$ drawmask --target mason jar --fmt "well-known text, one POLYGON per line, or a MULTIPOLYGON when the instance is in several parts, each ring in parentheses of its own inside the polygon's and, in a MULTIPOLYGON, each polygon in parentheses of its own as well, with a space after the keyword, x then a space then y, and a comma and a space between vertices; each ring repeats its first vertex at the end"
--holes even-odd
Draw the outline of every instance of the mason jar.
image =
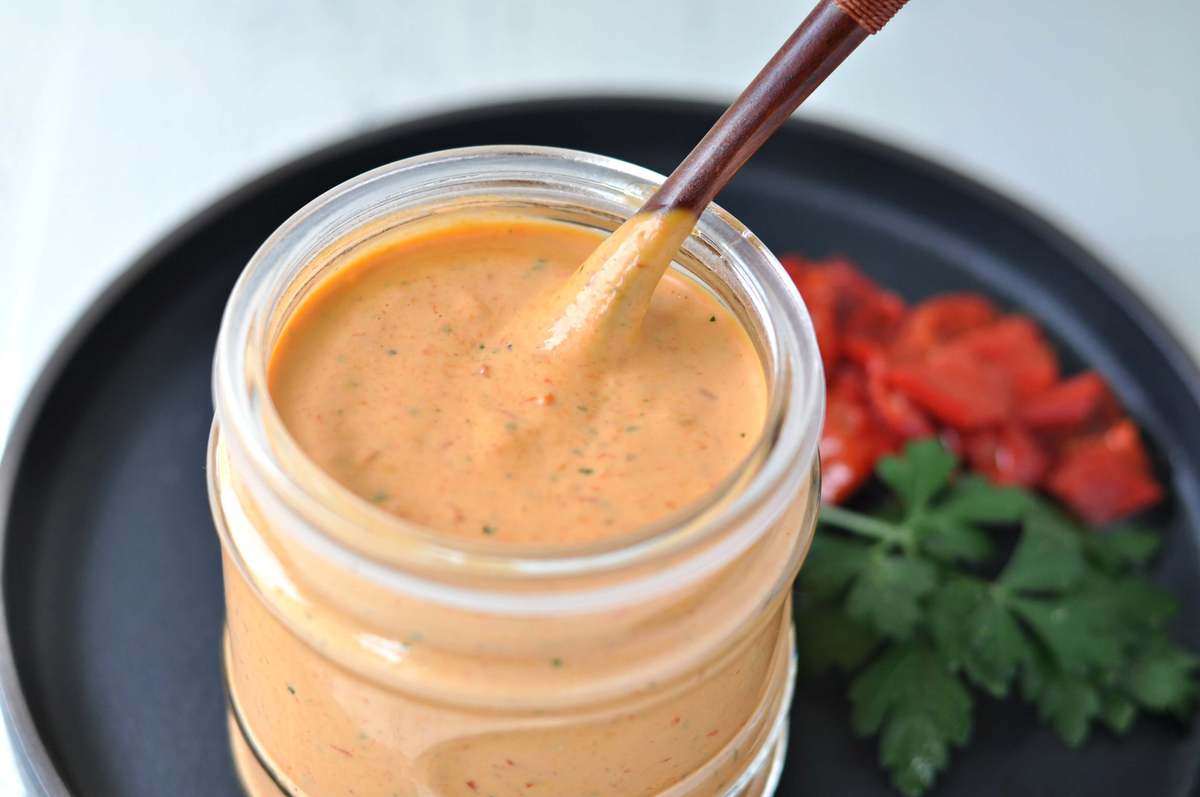
POLYGON ((651 194, 662 177, 641 168, 588 153, 538 147, 491 146, 437 152, 387 165, 342 184, 313 201, 285 222, 252 257, 229 299, 220 332, 213 374, 215 409, 208 464, 210 503, 222 547, 227 620, 223 652, 233 755, 246 792, 253 795, 422 797, 763 795, 772 793, 783 761, 794 665, 790 612, 790 587, 812 538, 818 499, 817 445, 824 393, 818 350, 807 312, 777 260, 743 224, 715 205, 706 210, 672 266, 711 290, 747 328, 767 378, 769 407, 758 445, 713 494, 661 522, 599 543, 539 547, 444 536, 389 514, 346 490, 305 457, 285 428, 267 390, 267 362, 288 316, 323 278, 352 262, 358 247, 455 214, 502 213, 551 220, 611 232, 651 194))

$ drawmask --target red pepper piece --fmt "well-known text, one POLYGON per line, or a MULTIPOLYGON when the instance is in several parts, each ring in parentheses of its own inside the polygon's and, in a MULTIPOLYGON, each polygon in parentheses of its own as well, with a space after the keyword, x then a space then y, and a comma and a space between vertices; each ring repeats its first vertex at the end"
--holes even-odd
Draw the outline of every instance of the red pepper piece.
POLYGON ((861 373, 843 366, 831 374, 827 397, 825 422, 819 448, 822 468, 822 499, 834 503, 844 500, 862 485, 871 475, 877 458, 890 447, 890 442, 876 423, 866 402, 866 394, 861 373))
POLYGON ((824 368, 828 374, 836 365, 840 356, 840 339, 838 327, 839 285, 814 263, 795 256, 784 257, 781 262, 795 283, 807 307, 812 320, 824 368))
POLYGON ((857 366, 866 369, 872 362, 885 359, 886 348, 883 343, 867 339, 868 338, 851 336, 841 339, 840 353, 842 357, 857 366))
POLYGON ((1040 483, 1045 474, 1049 463, 1047 455, 1030 432, 1018 424, 1010 422, 996 428, 981 430, 967 434, 963 443, 967 459, 973 469, 982 473, 997 484, 1032 487, 1040 483))
POLYGON ((951 344, 975 357, 1008 373, 1016 399, 1025 399, 1048 390, 1059 378, 1059 367, 1056 355, 1045 340, 1036 324, 1028 318, 1013 315, 1006 317, 992 324, 966 332, 951 344))
POLYGON ((787 256, 781 262, 796 284, 808 308, 813 321, 826 371, 830 370, 846 352, 848 342, 853 338, 856 353, 882 348, 882 343, 892 337, 905 312, 904 302, 897 296, 882 289, 845 260, 811 261, 795 256, 787 256))
POLYGON ((977 429, 998 424, 1009 416, 1012 409, 1012 391, 1009 378, 1004 372, 973 357, 965 351, 948 346, 934 351, 922 361, 893 364, 887 373, 890 384, 940 421, 961 430, 977 429))
POLYGON ((837 365, 841 353, 841 341, 836 322, 836 308, 831 304, 806 301, 813 325, 823 366, 827 374, 837 365))
POLYGON ((845 261, 835 261, 825 266, 839 285, 839 327, 845 339, 852 339, 861 343, 883 345, 891 340, 907 312, 906 304, 899 296, 882 288, 845 261))
POLYGON ((891 355, 897 359, 912 359, 919 358, 968 331, 987 325, 996 319, 998 313, 994 305, 983 297, 975 294, 961 293, 945 295, 929 299, 915 306, 898 330, 897 337, 891 347, 891 355))
POLYGON ((961 458, 964 454, 964 445, 962 433, 950 427, 943 427, 938 434, 938 438, 943 445, 956 456, 961 458))
POLYGON ((935 432, 935 427, 929 417, 911 400, 907 396, 891 387, 887 382, 887 367, 881 358, 874 358, 868 362, 866 369, 866 392, 870 405, 878 417, 891 433, 902 441, 932 436, 935 432))
POLYGON ((1020 410, 1020 419, 1030 427, 1041 430, 1075 430, 1087 428, 1097 422, 1107 425, 1116 419, 1119 414, 1119 408, 1114 397, 1104 381, 1097 373, 1089 371, 1064 380, 1028 400, 1020 410))
POLYGON ((1130 420, 1122 418, 1101 434, 1093 434, 1070 441, 1063 449, 1058 463, 1047 479, 1046 486, 1049 491, 1067 504, 1078 514, 1092 523, 1110 522, 1146 508, 1158 502, 1163 496, 1163 487, 1151 474, 1149 461, 1136 426, 1130 420))
POLYGON ((808 259, 796 254, 788 254, 779 258, 780 262, 784 269, 792 279, 794 283, 798 285, 812 264, 808 259))

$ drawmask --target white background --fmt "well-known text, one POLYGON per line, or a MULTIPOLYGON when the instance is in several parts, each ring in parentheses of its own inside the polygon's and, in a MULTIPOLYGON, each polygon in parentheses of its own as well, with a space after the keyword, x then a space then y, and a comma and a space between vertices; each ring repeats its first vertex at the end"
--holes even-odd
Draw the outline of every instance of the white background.
MULTIPOLYGON (((810 0, 607 0, 449 0, 336 2, 332 0, 154 2, 150 0, 0 0, 0 439, 35 374, 65 328, 116 272, 165 231, 239 182, 317 145, 412 114, 480 101, 550 94, 627 91, 728 99, 746 82, 801 17, 810 0)), ((967 170, 1041 211, 1100 251, 1160 310, 1196 351, 1200 351, 1200 266, 1200 45, 1200 1, 1180 0, 915 0, 885 32, 867 43, 812 99, 803 112, 875 134, 967 170)))

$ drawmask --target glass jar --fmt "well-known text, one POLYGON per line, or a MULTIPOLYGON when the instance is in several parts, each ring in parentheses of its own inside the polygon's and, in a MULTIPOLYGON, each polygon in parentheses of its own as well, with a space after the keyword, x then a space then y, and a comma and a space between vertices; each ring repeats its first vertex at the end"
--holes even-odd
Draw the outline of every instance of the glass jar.
POLYGON ((793 671, 789 588, 811 541, 818 499, 816 453, 824 391, 816 340, 798 295, 775 258, 743 225, 716 206, 706 210, 675 264, 726 302, 754 339, 769 383, 768 421, 754 451, 713 495, 655 526, 589 546, 536 547, 444 537, 395 517, 348 492, 303 455, 286 432, 266 390, 268 358, 287 316, 316 283, 348 262, 358 245, 452 213, 501 212, 549 218, 604 231, 612 230, 651 194, 660 176, 615 160, 569 150, 503 146, 451 150, 401 161, 364 174, 320 196, 281 226, 254 255, 231 295, 221 327, 214 368, 215 416, 208 461, 210 499, 222 545, 227 614, 224 656, 235 762, 250 794, 458 795, 763 795, 772 793, 783 760, 793 671))

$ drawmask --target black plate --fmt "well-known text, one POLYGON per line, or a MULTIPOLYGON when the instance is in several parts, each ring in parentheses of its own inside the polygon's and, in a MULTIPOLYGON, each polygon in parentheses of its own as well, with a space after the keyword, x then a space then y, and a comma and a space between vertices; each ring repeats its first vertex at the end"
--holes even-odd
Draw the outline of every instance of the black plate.
MULTIPOLYGON (((582 99, 490 107, 401 124, 310 155, 238 190, 170 235, 138 261, 90 311, 59 350, 19 420, 0 480, 0 505, 7 540, 2 585, 18 674, 41 739, 70 789, 80 795, 226 795, 236 791, 226 750, 218 656, 222 611, 217 540, 210 523, 203 470, 210 417, 210 364, 220 313, 235 278, 259 243, 295 210, 331 186, 380 164, 431 150, 485 143, 546 144, 593 150, 667 172, 720 113, 713 105, 628 99, 582 99)), ((1200 639, 1200 373, 1150 312, 1092 256, 1036 217, 968 180, 891 148, 822 125, 790 123, 739 175, 720 200, 778 252, 845 253, 910 298, 948 289, 982 290, 1036 313, 1070 354, 1103 370, 1150 435, 1172 486, 1170 503, 1158 515, 1167 532, 1159 575, 1183 600, 1180 636, 1194 648, 1200 639)), ((1123 795, 1185 797, 1197 786, 1200 732, 1145 719, 1121 742, 1100 731, 1082 753, 1069 751, 1033 720, 1029 707, 980 699, 972 744, 956 758, 933 795, 1123 795)), ((840 689, 801 689, 793 713, 791 750, 780 795, 891 795, 876 762, 876 748, 851 736, 840 689)))

